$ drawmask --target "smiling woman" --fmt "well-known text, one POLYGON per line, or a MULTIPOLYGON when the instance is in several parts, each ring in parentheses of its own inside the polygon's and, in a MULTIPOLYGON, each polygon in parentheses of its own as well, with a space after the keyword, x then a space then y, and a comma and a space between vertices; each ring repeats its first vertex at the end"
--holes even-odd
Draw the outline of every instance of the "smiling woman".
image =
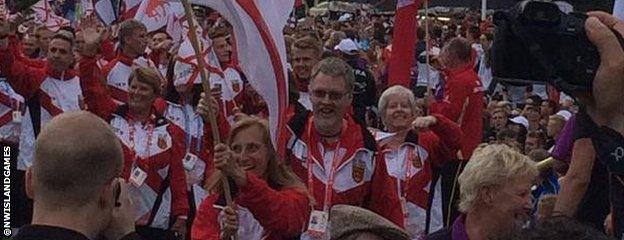
POLYGON ((428 237, 433 240, 444 239, 452 239, 448 236, 453 235, 453 239, 481 239, 497 238, 519 229, 526 223, 531 211, 531 186, 538 174, 535 163, 519 152, 505 145, 497 144, 493 145, 484 145, 477 148, 458 179, 460 187, 460 197, 459 208, 462 213, 451 226, 428 237))
MULTIPOLYGON (((234 181, 239 191, 238 196, 234 200, 236 207, 226 206, 219 206, 223 201, 222 189, 212 189, 212 195, 208 196, 201 204, 196 215, 191 232, 192 239, 230 239, 229 236, 236 234, 242 239, 280 239, 289 239, 299 235, 308 217, 309 211, 309 196, 304 185, 285 164, 277 159, 277 154, 272 145, 266 120, 253 117, 241 120, 232 127, 228 141, 229 147, 223 144, 217 145, 214 150, 215 167, 230 179, 234 181)), ((212 184, 213 187, 221 184, 212 184)))

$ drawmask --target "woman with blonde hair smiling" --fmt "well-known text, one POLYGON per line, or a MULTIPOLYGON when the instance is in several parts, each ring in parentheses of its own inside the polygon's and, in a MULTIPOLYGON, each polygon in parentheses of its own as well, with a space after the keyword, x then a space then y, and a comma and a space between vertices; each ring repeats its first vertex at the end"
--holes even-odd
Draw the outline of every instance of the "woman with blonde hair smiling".
POLYGON ((483 145, 476 149, 458 180, 460 187, 460 193, 459 210, 463 213, 454 221, 453 225, 429 236, 428 240, 482 240, 501 237, 517 230, 528 221, 531 213, 531 187, 538 175, 534 162, 519 152, 505 145, 499 144, 483 145))
POLYGON ((278 160, 277 154, 271 142, 267 121, 254 117, 247 117, 236 123, 232 128, 226 145, 218 144, 214 150, 214 163, 217 168, 234 183, 233 189, 238 189, 238 194, 234 197, 235 207, 223 207, 223 190, 219 188, 220 184, 212 184, 211 195, 204 199, 199 208, 192 229, 191 235, 193 240, 220 239, 227 239, 237 233, 240 239, 290 239, 298 236, 304 228, 310 211, 310 198, 305 186, 283 162, 278 160))

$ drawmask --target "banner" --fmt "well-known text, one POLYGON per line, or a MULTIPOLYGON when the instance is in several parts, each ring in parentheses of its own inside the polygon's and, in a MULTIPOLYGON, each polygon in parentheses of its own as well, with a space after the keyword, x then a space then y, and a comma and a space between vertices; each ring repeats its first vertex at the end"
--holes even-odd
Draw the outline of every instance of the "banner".
POLYGON ((42 24, 47 28, 54 32, 58 31, 62 27, 66 26, 70 26, 70 21, 66 19, 56 15, 47 0, 42 0, 37 3, 30 8, 34 11, 34 19, 35 23, 42 24))
POLYGON ((219 12, 233 26, 236 43, 238 61, 253 88, 261 95, 267 104, 269 111, 269 120, 272 139, 280 154, 284 154, 286 142, 282 133, 286 128, 286 110, 288 106, 288 90, 286 64, 286 50, 282 31, 294 7, 294 0, 215 0, 211 1, 199 0, 191 0, 192 3, 209 7, 219 12))
POLYGON ((111 25, 116 22, 117 22, 119 13, 119 8, 122 0, 93 0, 94 11, 100 20, 106 25, 111 25))
POLYGON ((143 23, 146 27, 148 32, 152 32, 161 28, 167 26, 168 22, 173 20, 177 20, 181 19, 184 15, 184 10, 181 2, 177 1, 176 2, 167 0, 144 0, 139 6, 134 19, 143 23))
POLYGON ((624 0, 615 0, 614 5, 613 12, 613 16, 617 17, 619 19, 624 21, 624 0))
POLYGON ((419 0, 398 0, 393 31, 392 50, 389 66, 389 75, 388 86, 401 85, 410 88, 410 70, 415 62, 415 52, 416 32, 418 25, 418 10, 419 0))

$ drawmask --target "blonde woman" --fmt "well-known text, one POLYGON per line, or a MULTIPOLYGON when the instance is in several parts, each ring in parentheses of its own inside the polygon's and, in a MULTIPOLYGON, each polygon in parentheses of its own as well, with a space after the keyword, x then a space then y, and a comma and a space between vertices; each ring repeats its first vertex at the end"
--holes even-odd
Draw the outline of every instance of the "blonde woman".
POLYGON ((303 229, 309 216, 310 208, 309 196, 305 186, 287 166, 279 160, 272 144, 266 120, 262 120, 254 117, 241 120, 232 127, 228 141, 228 145, 220 144, 214 148, 214 165, 236 185, 231 188, 238 189, 235 199, 236 207, 224 207, 223 191, 217 187, 221 184, 213 184, 216 188, 211 189, 212 195, 208 196, 200 205, 192 227, 191 236, 193 240, 228 239, 235 233, 239 235, 239 239, 253 240, 266 239, 291 239, 299 236, 303 229))
POLYGON ((500 237, 512 231, 517 230, 527 221, 531 213, 531 187, 538 175, 534 162, 519 152, 505 145, 495 144, 493 145, 483 145, 477 148, 458 179, 460 187, 460 194, 459 209, 462 213, 451 226, 428 236, 428 240, 444 240, 449 239, 458 240, 482 240, 500 237))

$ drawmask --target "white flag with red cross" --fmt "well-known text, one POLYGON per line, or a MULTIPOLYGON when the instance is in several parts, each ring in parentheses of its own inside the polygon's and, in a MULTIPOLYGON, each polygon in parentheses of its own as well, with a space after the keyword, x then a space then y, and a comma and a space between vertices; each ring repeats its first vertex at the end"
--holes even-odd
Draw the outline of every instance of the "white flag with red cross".
POLYGON ((191 0, 192 3, 209 7, 220 13, 233 27, 236 45, 238 61, 250 84, 263 98, 269 108, 269 120, 272 139, 279 153, 284 153, 287 140, 282 133, 286 128, 286 112, 288 105, 288 90, 286 64, 286 49, 282 31, 293 9, 295 0, 191 0))
POLYGON ((42 24, 47 28, 54 32, 58 31, 61 27, 70 26, 70 20, 66 19, 55 14, 48 1, 46 0, 42 0, 37 3, 30 8, 34 11, 34 19, 35 23, 42 24))

